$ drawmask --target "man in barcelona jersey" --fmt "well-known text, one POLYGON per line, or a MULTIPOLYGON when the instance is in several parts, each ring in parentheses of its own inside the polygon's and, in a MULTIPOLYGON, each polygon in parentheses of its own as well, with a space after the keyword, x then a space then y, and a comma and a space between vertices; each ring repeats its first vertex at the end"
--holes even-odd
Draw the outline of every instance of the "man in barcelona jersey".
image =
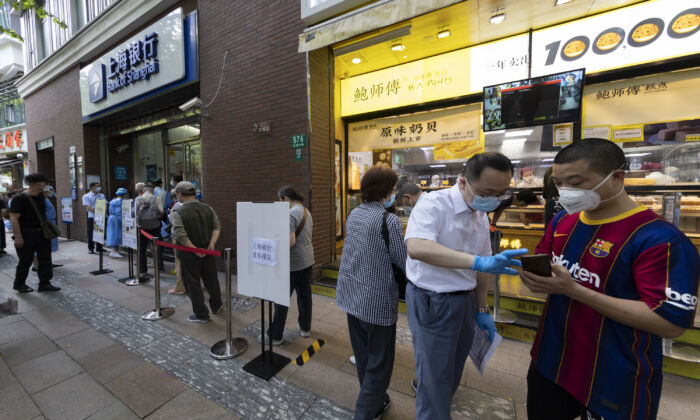
POLYGON ((578 418, 611 419, 656 419, 662 384, 662 338, 677 337, 693 325, 700 269, 698 250, 683 233, 648 209, 632 200, 624 191, 625 155, 618 146, 606 139, 584 139, 561 150, 555 158, 552 173, 564 209, 553 218, 537 248, 537 253, 546 253, 552 256, 552 277, 543 277, 527 272, 520 274, 523 281, 532 292, 547 293, 548 297, 531 355, 532 361, 528 375, 528 418, 553 420, 578 418))

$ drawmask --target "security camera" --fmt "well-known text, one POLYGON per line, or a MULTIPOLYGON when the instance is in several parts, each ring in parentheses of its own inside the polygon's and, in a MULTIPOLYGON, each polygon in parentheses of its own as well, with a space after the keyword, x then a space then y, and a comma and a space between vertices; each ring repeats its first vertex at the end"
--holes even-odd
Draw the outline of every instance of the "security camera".
POLYGON ((129 144, 124 144, 115 148, 116 151, 120 154, 122 153, 130 147, 129 144))
POLYGON ((201 107, 202 106, 202 102, 199 97, 195 97, 180 106, 179 105, 179 109, 183 112, 186 112, 195 108, 201 107))

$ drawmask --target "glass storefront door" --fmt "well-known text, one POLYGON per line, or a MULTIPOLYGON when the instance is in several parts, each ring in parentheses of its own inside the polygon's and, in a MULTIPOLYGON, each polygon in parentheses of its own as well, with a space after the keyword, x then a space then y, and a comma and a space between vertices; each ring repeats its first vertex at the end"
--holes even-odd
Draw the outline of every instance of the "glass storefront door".
POLYGON ((199 140, 182 142, 166 145, 167 165, 166 169, 169 176, 176 175, 181 175, 183 179, 193 183, 197 191, 197 196, 201 196, 201 180, 202 172, 201 143, 199 140))

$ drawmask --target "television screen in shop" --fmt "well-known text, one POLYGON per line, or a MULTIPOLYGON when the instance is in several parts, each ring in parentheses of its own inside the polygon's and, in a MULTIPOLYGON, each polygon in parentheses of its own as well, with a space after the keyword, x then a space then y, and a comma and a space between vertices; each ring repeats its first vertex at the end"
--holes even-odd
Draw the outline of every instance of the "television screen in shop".
POLYGON ((571 71, 490 86, 484 87, 484 107, 483 126, 485 132, 507 129, 549 124, 579 121, 581 113, 581 103, 584 75, 584 69, 571 71))

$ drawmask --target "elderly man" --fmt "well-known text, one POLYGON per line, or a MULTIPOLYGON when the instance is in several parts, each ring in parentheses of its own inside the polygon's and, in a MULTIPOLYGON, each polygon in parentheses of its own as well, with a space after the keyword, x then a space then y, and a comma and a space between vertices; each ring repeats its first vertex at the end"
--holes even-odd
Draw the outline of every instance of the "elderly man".
MULTIPOLYGON (((161 222, 164 211, 159 200, 154 194, 154 186, 150 181, 144 187, 144 192, 134 200, 134 207, 136 219, 140 227, 149 234, 156 237, 161 237, 161 222)), ((146 251, 149 242, 147 238, 139 233, 139 239, 141 242, 139 258, 140 273, 147 273, 147 262, 146 251)), ((162 249, 159 249, 159 267, 153 268, 164 272, 164 266, 162 256, 162 249)))
MULTIPOLYGON (((213 250, 220 234, 221 226, 217 215, 211 207, 198 201, 195 197, 195 188, 193 184, 185 180, 176 185, 177 200, 181 203, 171 214, 172 232, 177 244, 189 247, 213 250)), ((185 288, 191 299, 194 314, 187 319, 191 322, 209 322, 209 315, 208 310, 204 303, 204 299, 200 284, 201 277, 210 297, 209 302, 212 313, 218 314, 223 308, 214 255, 185 252, 177 250, 176 255, 181 261, 182 276, 185 288)))

